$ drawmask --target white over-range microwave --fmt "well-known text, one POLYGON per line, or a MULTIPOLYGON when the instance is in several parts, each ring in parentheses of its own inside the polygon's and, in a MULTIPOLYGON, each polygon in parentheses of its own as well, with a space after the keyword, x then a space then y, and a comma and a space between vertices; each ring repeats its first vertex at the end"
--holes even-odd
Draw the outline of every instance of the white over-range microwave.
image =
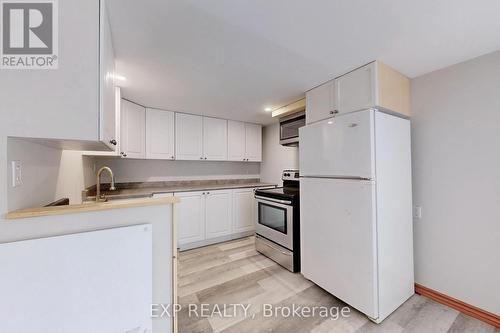
POLYGON ((305 112, 302 111, 282 118, 280 120, 280 144, 286 146, 298 146, 299 140, 299 128, 305 126, 305 112))

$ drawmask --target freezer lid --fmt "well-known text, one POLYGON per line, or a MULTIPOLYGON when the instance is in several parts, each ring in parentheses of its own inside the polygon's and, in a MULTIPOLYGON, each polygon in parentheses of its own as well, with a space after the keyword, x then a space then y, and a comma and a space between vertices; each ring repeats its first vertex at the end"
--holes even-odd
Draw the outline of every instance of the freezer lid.
POLYGON ((300 128, 300 140, 299 153, 300 173, 302 177, 354 178, 375 179, 374 110, 365 110, 342 115, 300 128))

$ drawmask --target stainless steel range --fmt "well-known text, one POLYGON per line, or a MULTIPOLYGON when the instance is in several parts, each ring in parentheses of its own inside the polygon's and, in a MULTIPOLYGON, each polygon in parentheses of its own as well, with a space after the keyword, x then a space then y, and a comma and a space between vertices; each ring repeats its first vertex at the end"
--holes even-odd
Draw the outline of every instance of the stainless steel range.
POLYGON ((282 174, 283 186, 278 188, 257 190, 255 191, 256 205, 256 250, 293 272, 300 272, 300 233, 299 200, 299 170, 284 170, 282 174))

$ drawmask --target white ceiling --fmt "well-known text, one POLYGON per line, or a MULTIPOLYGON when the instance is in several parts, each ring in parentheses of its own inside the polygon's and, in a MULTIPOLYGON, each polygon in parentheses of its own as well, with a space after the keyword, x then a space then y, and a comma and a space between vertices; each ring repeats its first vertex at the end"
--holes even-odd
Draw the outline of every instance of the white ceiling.
POLYGON ((305 91, 344 72, 376 59, 380 60, 412 77, 500 49, 500 0, 257 0, 175 0, 108 0, 118 72, 128 79, 123 85, 123 96, 145 106, 267 124, 272 122, 271 116, 262 109, 267 106, 277 107, 302 97, 305 91))

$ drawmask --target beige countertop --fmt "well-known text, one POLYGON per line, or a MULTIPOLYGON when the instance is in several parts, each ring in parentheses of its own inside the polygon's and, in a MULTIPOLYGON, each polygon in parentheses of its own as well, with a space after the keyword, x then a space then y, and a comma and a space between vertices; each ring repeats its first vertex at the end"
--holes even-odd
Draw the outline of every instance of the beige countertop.
POLYGON ((179 198, 173 197, 166 197, 164 198, 145 198, 125 200, 119 200, 96 203, 89 203, 74 205, 43 207, 39 207, 17 210, 6 214, 4 219, 18 219, 35 217, 77 213, 118 209, 167 204, 174 204, 180 202, 179 198))
MULTIPOLYGON (((267 187, 274 187, 276 184, 260 182, 258 179, 250 179, 248 180, 224 180, 202 181, 182 181, 138 183, 127 183, 117 184, 117 189, 113 191, 106 190, 110 185, 103 185, 104 190, 101 192, 109 200, 152 197, 154 194, 165 193, 200 191, 229 189, 267 187)), ((90 201, 95 200, 95 187, 91 189, 87 189, 84 197, 84 201, 90 201)))

